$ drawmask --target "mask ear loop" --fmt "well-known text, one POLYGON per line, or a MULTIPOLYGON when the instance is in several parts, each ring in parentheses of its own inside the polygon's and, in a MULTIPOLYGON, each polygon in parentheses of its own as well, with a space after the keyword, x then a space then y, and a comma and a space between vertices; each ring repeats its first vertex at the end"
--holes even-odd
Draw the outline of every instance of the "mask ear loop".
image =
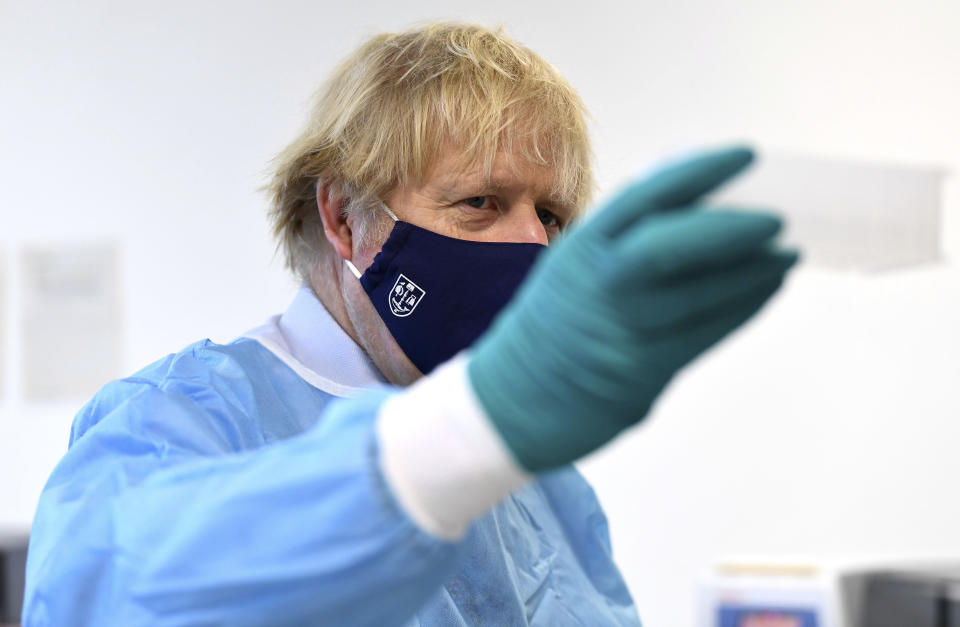
POLYGON ((354 276, 359 280, 361 277, 361 273, 356 267, 350 260, 344 259, 344 263, 354 276))
MULTIPOLYGON (((399 220, 395 213, 382 201, 377 204, 394 222, 398 222, 399 220)), ((344 259, 345 264, 351 272, 358 280, 361 278, 362 274, 350 260, 344 259)))
POLYGON ((392 218, 394 222, 400 221, 394 213, 386 204, 381 201, 379 205, 387 214, 388 216, 392 218))

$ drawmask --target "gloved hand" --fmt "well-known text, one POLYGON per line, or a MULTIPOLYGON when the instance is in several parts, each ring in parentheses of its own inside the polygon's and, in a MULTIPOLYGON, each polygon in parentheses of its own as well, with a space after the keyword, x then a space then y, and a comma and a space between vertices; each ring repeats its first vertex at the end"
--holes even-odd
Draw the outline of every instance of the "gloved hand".
POLYGON ((753 160, 750 149, 736 148, 695 157, 623 190, 580 227, 545 252, 516 296, 476 345, 468 360, 468 377, 483 408, 517 460, 527 471, 536 472, 574 461, 610 440, 619 432, 643 418, 672 375, 752 316, 775 292, 798 255, 773 245, 782 223, 774 215, 718 210, 696 206, 697 200, 742 170, 753 160))

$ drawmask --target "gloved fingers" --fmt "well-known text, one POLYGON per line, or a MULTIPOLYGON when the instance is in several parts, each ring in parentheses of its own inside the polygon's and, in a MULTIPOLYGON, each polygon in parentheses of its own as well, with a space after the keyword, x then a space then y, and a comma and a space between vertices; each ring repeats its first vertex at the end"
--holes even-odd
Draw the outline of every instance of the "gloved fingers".
POLYGON ((641 281, 647 284, 663 283, 714 267, 731 265, 742 259, 746 259, 767 248, 782 226, 781 220, 773 214, 709 210, 653 215, 635 227, 614 244, 614 253, 622 268, 617 278, 624 282, 641 281))
POLYGON ((632 290, 625 295, 623 309, 634 312, 630 319, 633 328, 654 332, 661 330, 667 332, 721 312, 747 298, 758 289, 782 278, 800 257, 796 251, 775 249, 764 251, 734 265, 715 270, 708 268, 704 271, 670 283, 632 290))
POLYGON ((661 211, 685 207, 695 202, 741 172, 752 162, 754 156, 750 147, 738 146, 703 153, 684 161, 669 166, 655 174, 640 181, 629 184, 597 210, 590 223, 607 237, 614 237, 642 216, 661 211))
POLYGON ((758 286, 736 302, 712 312, 703 312, 700 316, 688 320, 683 329, 676 328, 667 333, 662 333, 659 339, 647 337, 643 344, 660 356, 664 366, 679 368, 686 364, 699 354, 706 351, 755 315, 779 289, 782 284, 782 277, 758 286))

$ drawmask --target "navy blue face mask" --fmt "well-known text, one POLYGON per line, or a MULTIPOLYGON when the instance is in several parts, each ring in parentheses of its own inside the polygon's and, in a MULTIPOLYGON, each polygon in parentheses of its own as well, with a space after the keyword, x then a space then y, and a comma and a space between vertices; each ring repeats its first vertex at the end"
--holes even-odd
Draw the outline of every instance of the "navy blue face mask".
POLYGON ((530 270, 538 254, 547 248, 541 244, 468 241, 444 236, 400 220, 384 205, 395 224, 383 247, 363 274, 347 259, 347 265, 358 279, 388 329, 402 350, 416 367, 425 374, 470 345, 485 332, 498 312, 506 305, 530 270))

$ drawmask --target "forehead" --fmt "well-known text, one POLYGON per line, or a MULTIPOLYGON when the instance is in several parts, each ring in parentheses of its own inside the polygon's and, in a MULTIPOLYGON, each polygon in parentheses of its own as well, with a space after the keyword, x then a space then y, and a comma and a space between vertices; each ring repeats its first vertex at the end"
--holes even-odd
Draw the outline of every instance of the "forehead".
POLYGON ((525 191, 540 198, 560 200, 556 187, 556 171, 550 164, 534 163, 523 155, 502 150, 486 157, 472 157, 456 145, 447 145, 438 156, 420 182, 422 186, 439 192, 460 193, 475 193, 501 191, 525 191))

